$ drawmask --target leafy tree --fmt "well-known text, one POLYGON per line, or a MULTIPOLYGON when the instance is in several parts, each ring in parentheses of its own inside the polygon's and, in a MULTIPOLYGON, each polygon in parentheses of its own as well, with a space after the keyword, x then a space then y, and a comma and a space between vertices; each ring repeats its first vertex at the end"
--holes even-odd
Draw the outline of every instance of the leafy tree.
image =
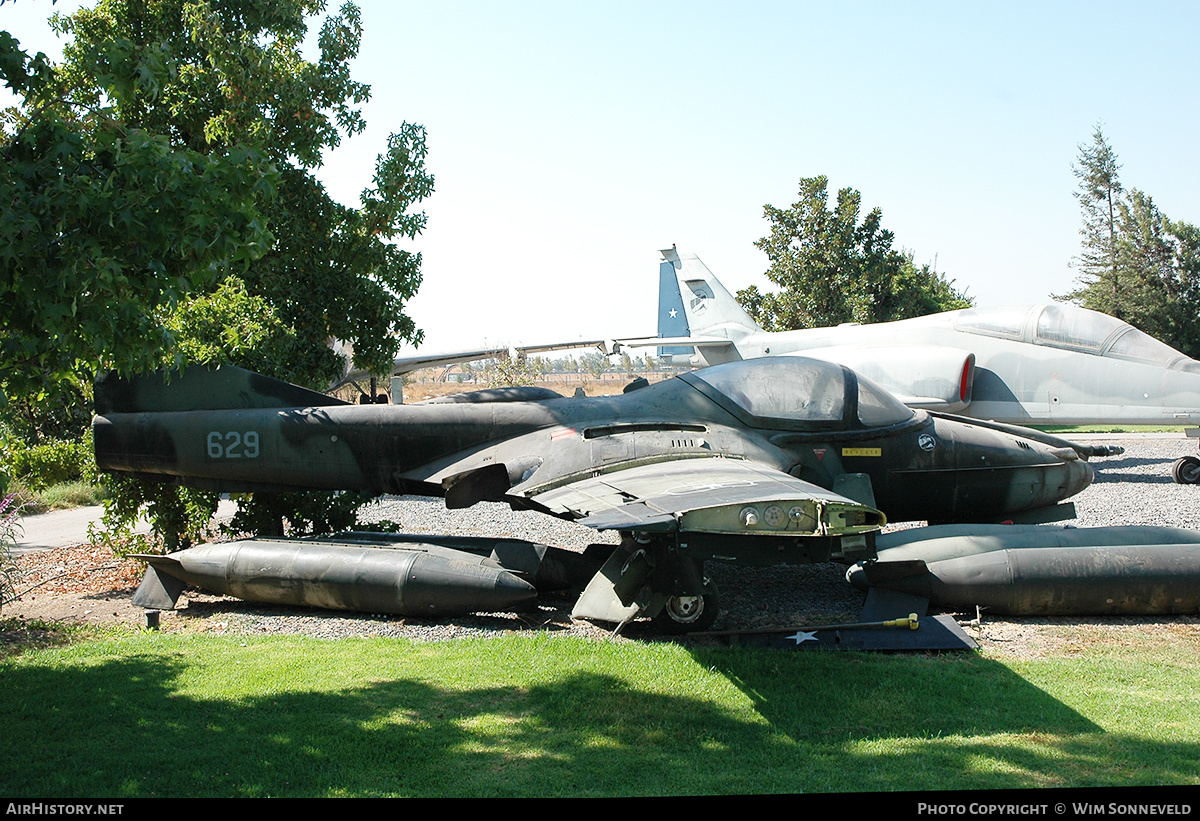
POLYGON ((1078 289, 1056 298, 1073 301, 1085 307, 1115 316, 1194 358, 1200 355, 1200 331, 1194 319, 1200 311, 1200 229, 1187 223, 1166 218, 1149 195, 1135 188, 1126 190, 1118 179, 1116 155, 1097 125, 1090 145, 1079 145, 1080 156, 1074 170, 1080 186, 1075 195, 1080 203, 1083 222, 1081 230, 1082 249, 1074 264, 1080 272, 1078 289))
POLYGON ((270 371, 279 378, 295 381, 296 377, 287 371, 289 361, 295 370, 303 371, 303 365, 295 361, 301 345, 294 330, 286 326, 262 297, 249 294, 243 281, 232 274, 224 280, 216 291, 199 296, 181 305, 165 320, 164 325, 176 340, 178 349, 187 361, 199 364, 220 364, 234 360, 239 366, 262 373, 270 371))
MULTIPOLYGON (((399 248, 394 241, 418 235, 426 218, 412 207, 432 192, 433 179, 425 170, 425 129, 407 123, 391 137, 358 209, 335 203, 311 173, 324 152, 365 127, 360 108, 370 89, 350 78, 349 63, 357 53, 362 30, 358 8, 348 2, 321 23, 318 59, 307 61, 299 51, 311 16, 323 11, 323 0, 103 0, 94 8, 54 17, 53 26, 70 37, 61 67, 50 69, 43 58, 12 60, 0 49, 5 77, 34 78, 43 91, 13 116, 19 138, 47 111, 66 109, 83 135, 94 142, 109 133, 147 135, 144 143, 193 175, 177 182, 149 164, 142 189, 108 173, 86 176, 96 187, 123 186, 133 217, 106 221, 107 233, 137 250, 146 235, 178 235, 183 258, 132 259, 129 269, 147 268, 159 275, 146 300, 126 300, 119 269, 108 292, 84 286, 75 293, 102 297, 96 304, 131 321, 119 335, 125 340, 155 340, 135 346, 139 358, 89 357, 91 369, 144 370, 161 363, 164 349, 176 360, 232 362, 311 387, 325 388, 347 365, 328 346, 334 338, 352 343, 355 365, 375 373, 387 372, 401 341, 420 341, 420 333, 403 308, 420 283, 420 255, 399 248), (159 220, 158 211, 190 204, 177 222, 159 220), (189 294, 200 299, 177 311, 189 294), (207 295, 225 280, 225 290, 207 295)), ((177 546, 185 546, 215 507, 215 496, 121 481, 107 520, 116 533, 133 520, 138 504, 150 502, 158 530, 177 546)), ((316 523, 324 514, 307 515, 297 500, 260 497, 245 506, 268 504, 277 512, 259 519, 316 523)), ((53 159, 62 155, 63 135, 51 134, 44 152, 53 159)), ((74 322, 73 306, 55 316, 60 326, 74 322)), ((81 213, 48 227, 52 238, 81 213)), ((119 160, 133 153, 123 145, 111 153, 119 160)), ((86 267, 97 255, 80 253, 86 267)), ((50 187, 53 167, 40 184, 50 187)))
POLYGON ((18 438, 31 445, 54 440, 77 440, 90 430, 92 418, 93 384, 90 378, 70 374, 61 376, 54 387, 38 394, 26 393, 15 393, 8 398, 7 406, 0 410, 0 424, 18 438))
POLYGON ((304 385, 323 388, 340 375, 345 364, 327 346, 330 338, 352 342, 356 366, 378 374, 388 372, 401 341, 418 342, 421 334, 403 309, 420 284, 420 255, 398 248, 393 240, 414 237, 425 227, 425 215, 411 208, 432 192, 433 179, 425 170, 425 129, 407 123, 389 138, 387 151, 377 160, 373 186, 363 192, 361 209, 336 204, 309 170, 321 163, 321 153, 366 127, 359 106, 369 98, 369 88, 350 78, 349 62, 357 55, 362 29, 358 8, 349 2, 321 23, 318 60, 306 61, 300 51, 309 17, 323 10, 323 0, 102 0, 96 7, 53 19, 56 28, 74 38, 65 48, 62 95, 90 106, 118 89, 113 108, 123 120, 168 136, 172 144, 215 157, 242 143, 262 150, 277 170, 277 195, 270 208, 270 226, 275 240, 269 251, 239 273, 250 293, 263 297, 295 337, 304 385), (157 71, 162 79, 151 87, 140 81, 144 73, 157 71))
POLYGON ((860 221, 861 195, 851 187, 838 191, 835 208, 829 209, 828 178, 821 176, 800 180, 799 199, 789 210, 766 205, 763 212, 771 224, 771 233, 754 244, 768 255, 771 264, 766 276, 782 290, 763 294, 754 285, 737 293, 737 298, 750 315, 766 330, 781 330, 832 325, 846 322, 875 323, 970 306, 972 301, 928 265, 915 266, 912 254, 893 249, 893 233, 883 228, 881 209, 875 208, 860 221))
MULTIPOLYGON (((157 319, 194 291, 212 286, 227 271, 240 269, 264 253, 272 238, 262 218, 263 205, 274 193, 276 174, 265 151, 233 141, 221 152, 208 155, 121 117, 117 107, 131 90, 130 83, 108 83, 103 94, 85 101, 63 93, 64 74, 41 54, 31 57, 9 33, 0 31, 0 77, 21 102, 0 115, 0 199, 5 207, 0 225, 0 317, 0 409, 8 426, 29 441, 80 434, 90 417, 90 381, 98 368, 128 373, 155 366, 172 341, 157 319)), ((149 61, 136 74, 139 87, 154 93, 166 76, 162 66, 149 61)), ((121 42, 106 43, 106 54, 122 49, 121 42)))
POLYGON ((611 364, 606 356, 596 351, 589 351, 582 354, 579 359, 579 366, 581 371, 585 371, 595 379, 600 379, 602 375, 610 370, 611 364))
MULTIPOLYGON (((1119 317, 1192 357, 1200 356, 1200 330, 1195 323, 1200 307, 1200 230, 1189 223, 1173 221, 1163 215, 1148 195, 1137 189, 1131 189, 1118 205, 1117 269, 1121 277, 1115 303, 1119 317)), ((1100 294, 1093 305, 1086 297, 1083 303, 1087 308, 1104 304, 1108 283, 1100 283, 1096 289, 1100 294)))
MULTIPOLYGON (((0 32, 0 75, 22 104, 4 113, 0 191, 5 211, 0 226, 0 260, 6 273, 0 280, 0 404, 8 394, 36 402, 59 401, 63 391, 73 392, 99 368, 129 373, 154 366, 171 340, 156 318, 193 291, 214 285, 224 271, 238 269, 264 253, 271 239, 261 216, 264 201, 273 193, 275 174, 263 151, 234 142, 212 155, 170 142, 166 136, 122 119, 115 108, 126 88, 114 85, 89 102, 73 99, 59 92, 60 73, 40 54, 31 58, 7 32, 0 32)), ((140 75, 142 83, 154 87, 164 76, 148 68, 140 75)))
POLYGON ((504 387, 527 386, 532 385, 536 380, 536 374, 527 358, 519 354, 505 353, 489 361, 484 373, 485 383, 488 387, 504 387))
POLYGON ((1064 296, 1068 299, 1082 299, 1084 290, 1088 292, 1089 307, 1125 319, 1121 296, 1121 268, 1118 239, 1123 189, 1118 177, 1119 166, 1115 153, 1103 134, 1101 124, 1094 127, 1091 144, 1080 144, 1078 162, 1071 166, 1079 187, 1074 195, 1080 205, 1083 221, 1081 229, 1082 249, 1074 264, 1080 272, 1080 279, 1085 283, 1084 288, 1064 296))

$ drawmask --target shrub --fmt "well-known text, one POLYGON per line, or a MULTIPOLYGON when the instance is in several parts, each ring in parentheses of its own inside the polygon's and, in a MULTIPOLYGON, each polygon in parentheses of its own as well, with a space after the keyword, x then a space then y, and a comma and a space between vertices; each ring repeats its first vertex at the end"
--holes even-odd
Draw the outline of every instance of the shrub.
POLYGON ((89 429, 79 440, 54 439, 35 445, 29 445, 14 437, 7 437, 3 443, 4 461, 7 473, 33 491, 37 492, 53 485, 76 481, 96 483, 97 472, 92 444, 92 434, 89 429))
POLYGON ((17 522, 21 509, 19 505, 15 504, 15 494, 9 494, 0 499, 0 608, 11 599, 13 590, 12 577, 13 573, 12 558, 12 549, 16 542, 17 522))

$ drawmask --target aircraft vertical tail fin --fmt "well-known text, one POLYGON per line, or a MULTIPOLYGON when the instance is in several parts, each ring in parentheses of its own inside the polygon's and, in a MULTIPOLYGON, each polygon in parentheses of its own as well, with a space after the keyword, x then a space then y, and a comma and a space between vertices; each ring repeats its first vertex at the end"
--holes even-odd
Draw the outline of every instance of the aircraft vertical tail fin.
POLYGON ((114 373, 100 374, 95 382, 94 405, 96 414, 103 416, 119 413, 168 412, 290 407, 318 407, 347 404, 342 400, 232 365, 208 366, 194 365, 174 373, 161 372, 124 377, 114 373))
POLYGON ((660 266, 660 336, 712 336, 739 339, 762 330, 695 254, 681 254, 674 248, 661 251, 665 260, 660 266), (663 333, 664 316, 673 308, 684 318, 683 333, 663 333), (675 280, 669 296, 678 303, 678 307, 664 303, 664 293, 668 291, 667 280, 671 274, 675 280))

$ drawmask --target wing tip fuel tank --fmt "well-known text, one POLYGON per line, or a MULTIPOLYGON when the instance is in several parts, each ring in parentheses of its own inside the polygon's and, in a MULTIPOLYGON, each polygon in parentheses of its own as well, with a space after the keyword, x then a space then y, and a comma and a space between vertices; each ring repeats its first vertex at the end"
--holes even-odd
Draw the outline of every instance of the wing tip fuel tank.
POLYGON ((431 546, 411 544, 400 547, 366 547, 359 545, 254 539, 206 545, 163 556, 140 555, 150 566, 134 604, 165 610, 162 585, 173 606, 178 593, 164 576, 214 592, 258 602, 409 616, 446 616, 482 612, 510 612, 528 609, 536 602, 537 589, 526 580, 502 568, 480 561, 473 555, 431 546))
POLYGON ((1006 526, 996 526, 974 536, 957 527, 935 528, 925 541, 916 533, 889 550, 885 541, 876 561, 856 564, 847 570, 846 580, 862 591, 881 589, 926 597, 933 607, 955 610, 978 607, 997 615, 1040 616, 1165 615, 1196 614, 1200 609, 1200 533, 1178 529, 1130 527, 1070 528, 1006 526))

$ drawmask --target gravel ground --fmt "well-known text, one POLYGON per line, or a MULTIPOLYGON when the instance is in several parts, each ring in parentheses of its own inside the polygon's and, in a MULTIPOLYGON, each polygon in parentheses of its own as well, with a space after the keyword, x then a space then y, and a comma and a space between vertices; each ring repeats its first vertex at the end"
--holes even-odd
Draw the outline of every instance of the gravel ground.
MULTIPOLYGON (((320 637, 391 636, 431 641, 536 629, 596 637, 610 637, 610 630, 569 619, 573 598, 543 598, 536 611, 518 614, 486 614, 442 620, 421 620, 262 605, 190 591, 175 612, 163 614, 163 629, 266 634, 302 634, 320 637)), ((1175 435, 1110 440, 1127 448, 1125 455, 1092 461, 1097 473, 1095 484, 1075 498, 1079 526, 1154 524, 1200 529, 1200 486, 1176 485, 1169 475, 1173 459, 1196 451, 1193 441, 1175 435)), ((716 629, 782 627, 854 619, 863 597, 844 581, 844 567, 834 564, 749 568, 710 562, 705 569, 721 590, 721 614, 716 629)), ((3 616, 102 622, 144 622, 144 614, 128 602, 142 573, 139 563, 119 561, 98 548, 73 548, 34 554, 21 560, 17 591, 34 588, 3 608, 3 616)), ((580 551, 590 543, 616 543, 616 536, 530 512, 514 512, 504 505, 483 503, 461 511, 447 511, 440 499, 392 496, 363 509, 366 520, 395 522, 403 532, 521 538, 580 551)), ((1076 619, 989 619, 968 629, 983 646, 1025 655, 1068 646, 1090 632, 1113 639, 1115 631, 1152 629, 1200 645, 1200 617, 1178 617, 1167 619, 1114 619, 1083 621, 1076 619)), ((623 641, 656 637, 648 622, 635 622, 623 631, 623 641)))
POLYGON ((1175 484, 1170 473, 1171 464, 1180 456, 1197 454, 1196 440, 1173 434, 1132 439, 1105 439, 1100 441, 1124 446, 1127 450, 1123 455, 1092 460, 1097 475, 1092 485, 1073 499, 1079 515, 1076 523, 1080 526, 1130 525, 1156 525, 1200 529, 1200 486, 1175 484))

